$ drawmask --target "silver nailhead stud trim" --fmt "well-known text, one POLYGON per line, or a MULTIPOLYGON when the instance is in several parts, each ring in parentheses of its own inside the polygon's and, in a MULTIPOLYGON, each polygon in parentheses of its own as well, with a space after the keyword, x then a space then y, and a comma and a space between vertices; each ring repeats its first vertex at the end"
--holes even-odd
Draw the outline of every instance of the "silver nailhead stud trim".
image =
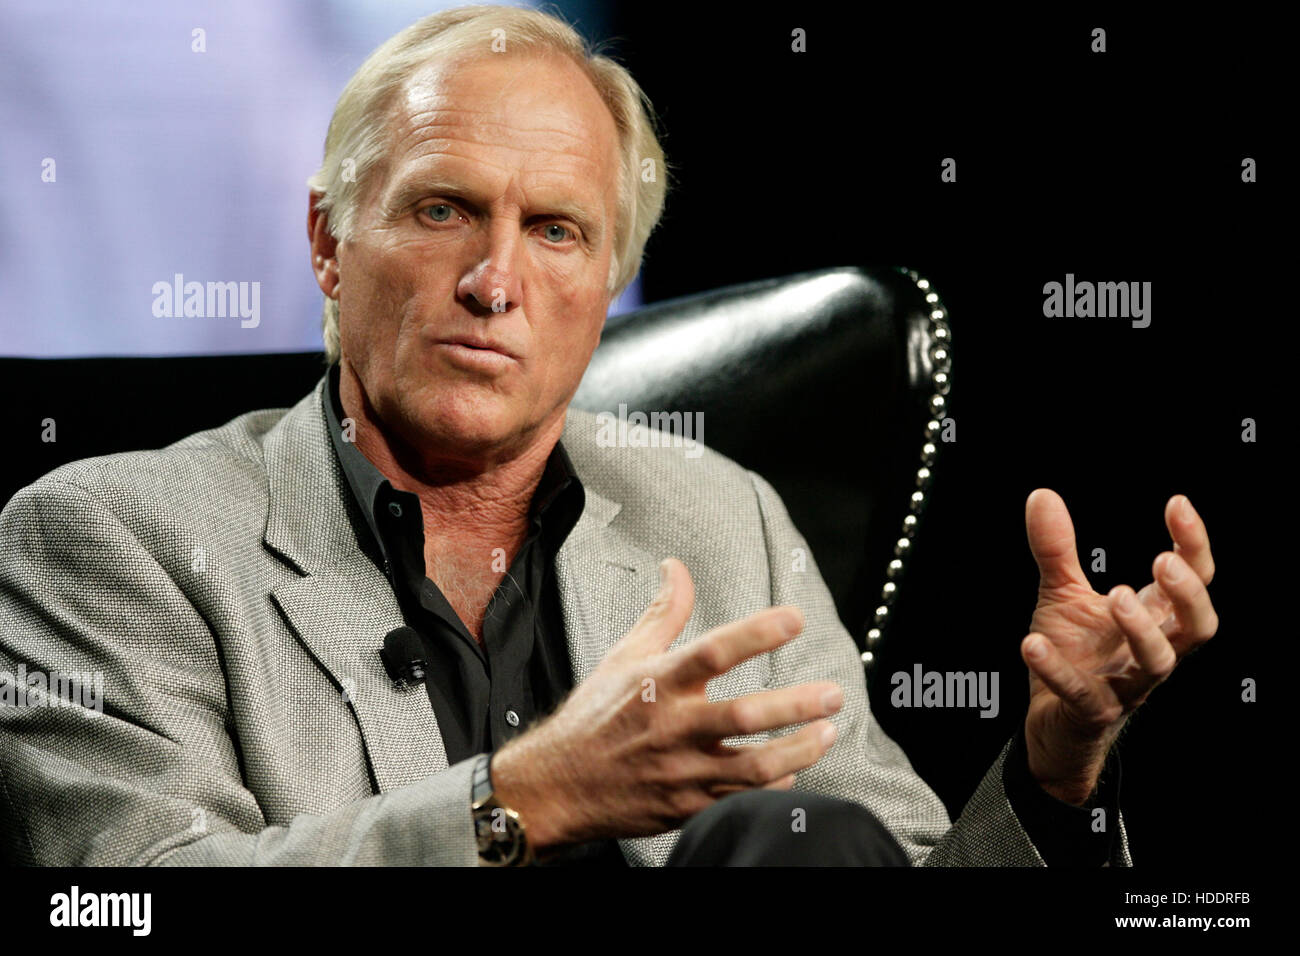
POLYGON ((909 512, 903 520, 902 532, 895 544, 886 572, 886 581, 881 590, 881 605, 877 607, 866 635, 867 650, 861 654, 862 663, 869 676, 875 663, 877 650, 890 617, 890 606, 896 604, 899 584, 919 521, 919 517, 928 502, 928 492, 939 447, 936 441, 942 428, 941 420, 947 412, 947 397, 951 388, 952 347, 948 313, 929 281, 913 270, 900 269, 924 295, 924 301, 932 307, 929 315, 930 333, 933 343, 929 352, 933 367, 931 378, 932 393, 927 401, 931 417, 926 423, 916 476, 916 489, 909 498, 909 512))

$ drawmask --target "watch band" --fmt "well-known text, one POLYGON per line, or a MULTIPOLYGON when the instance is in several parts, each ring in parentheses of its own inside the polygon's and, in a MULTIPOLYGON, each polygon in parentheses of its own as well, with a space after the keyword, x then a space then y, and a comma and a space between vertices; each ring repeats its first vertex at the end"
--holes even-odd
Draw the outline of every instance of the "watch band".
POLYGON ((498 801, 495 797, 491 774, 491 754, 482 754, 476 760, 472 769, 471 808, 481 866, 526 866, 534 862, 534 855, 527 839, 524 825, 517 812, 498 801))
POLYGON ((471 801, 472 805, 477 805, 492 795, 493 789, 490 769, 491 761, 491 754, 481 754, 476 759, 472 772, 472 786, 471 801))

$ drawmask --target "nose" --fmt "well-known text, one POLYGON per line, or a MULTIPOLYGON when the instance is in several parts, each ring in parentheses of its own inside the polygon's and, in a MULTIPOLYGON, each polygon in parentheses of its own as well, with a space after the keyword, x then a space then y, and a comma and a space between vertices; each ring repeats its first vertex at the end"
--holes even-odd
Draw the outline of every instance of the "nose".
POLYGON ((519 306, 522 295, 522 284, 519 267, 522 250, 522 238, 516 225, 506 221, 494 222, 486 237, 487 249, 462 278, 458 286, 458 294, 462 302, 477 315, 507 312, 519 306))

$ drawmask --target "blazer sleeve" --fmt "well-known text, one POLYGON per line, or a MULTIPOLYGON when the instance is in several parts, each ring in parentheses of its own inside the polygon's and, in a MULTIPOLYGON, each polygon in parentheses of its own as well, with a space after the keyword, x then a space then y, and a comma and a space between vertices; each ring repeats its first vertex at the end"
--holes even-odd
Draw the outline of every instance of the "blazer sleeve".
POLYGON ((156 558, 167 541, 142 542, 110 508, 77 485, 48 477, 19 492, 0 513, 0 825, 0 844, 7 861, 43 865, 141 865, 168 864, 247 865, 478 865, 470 808, 472 757, 400 789, 357 800, 322 814, 300 814, 281 826, 268 826, 255 797, 243 784, 236 740, 231 736, 224 688, 215 693, 210 675, 220 666, 218 641, 202 615, 156 558), (103 694, 90 707, 82 696, 70 704, 36 694, 50 675, 80 675, 91 688, 101 678, 103 694))
MULTIPOLYGON (((1004 790, 1003 768, 1011 745, 1008 741, 953 824, 942 801, 914 770, 902 749, 887 735, 871 713, 859 650, 843 626, 805 539, 794 526, 779 495, 760 475, 750 473, 761 511, 772 585, 771 604, 800 606, 806 623, 800 637, 771 653, 774 688, 830 678, 841 686, 845 703, 833 719, 839 736, 829 752, 817 764, 797 774, 795 787, 856 802, 869 809, 896 838, 914 865, 967 866, 1044 866, 1044 861, 1017 818, 1004 790)), ((1123 821, 1119 816, 1112 866, 1131 865, 1123 821)))

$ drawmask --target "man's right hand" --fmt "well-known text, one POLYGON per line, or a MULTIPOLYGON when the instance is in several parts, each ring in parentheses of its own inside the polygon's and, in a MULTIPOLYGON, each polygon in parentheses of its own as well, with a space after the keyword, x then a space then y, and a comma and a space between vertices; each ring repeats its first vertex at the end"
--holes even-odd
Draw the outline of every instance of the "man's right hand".
POLYGON ((686 646, 668 651, 692 613, 695 588, 683 563, 671 558, 660 565, 661 589, 640 619, 550 717, 509 743, 493 756, 492 775, 496 798, 519 812, 532 846, 539 851, 594 839, 645 836, 670 830, 731 792, 756 788, 791 789, 797 772, 814 764, 833 746, 836 728, 827 719, 843 706, 839 685, 826 681, 760 692, 732 700, 709 702, 704 685, 744 660, 779 647, 794 638, 802 628, 802 614, 796 607, 773 607, 708 632, 686 646), (727 737, 761 733, 812 720, 803 729, 754 746, 732 747, 720 743, 727 737))

